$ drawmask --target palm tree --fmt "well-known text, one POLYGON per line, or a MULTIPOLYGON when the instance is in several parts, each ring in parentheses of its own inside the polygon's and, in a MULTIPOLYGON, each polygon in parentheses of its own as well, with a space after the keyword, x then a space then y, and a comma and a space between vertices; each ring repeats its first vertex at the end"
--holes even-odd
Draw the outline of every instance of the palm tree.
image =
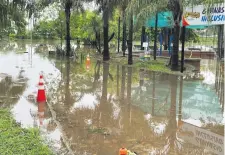
POLYGON ((130 15, 129 22, 130 20, 129 27, 129 33, 128 48, 128 64, 131 65, 133 64, 132 53, 132 49, 133 43, 132 45, 133 39, 133 13, 131 13, 130 15))
POLYGON ((108 41, 108 37, 109 25, 108 27, 109 23, 108 25, 109 19, 109 0, 106 0, 104 4, 103 5, 103 24, 104 22, 103 26, 104 40, 104 49, 103 56, 103 60, 106 61, 110 59, 109 50, 108 41))
POLYGON ((109 30, 109 19, 112 15, 113 10, 116 5, 117 7, 118 1, 119 0, 96 0, 96 2, 100 7, 100 9, 99 10, 103 12, 103 31, 104 39, 103 43, 104 41, 103 57, 103 61, 108 61, 110 58, 109 50, 109 46, 108 43, 110 39, 109 38, 109 34, 108 36, 109 30))
POLYGON ((72 5, 72 1, 70 0, 66 0, 65 5, 65 9, 66 23, 66 56, 70 56, 71 49, 70 40, 70 17, 71 11, 70 13, 72 5))
POLYGON ((131 0, 126 10, 129 14, 133 13, 137 18, 137 21, 145 22, 147 18, 151 18, 152 17, 158 12, 167 10, 171 11, 173 15, 174 29, 173 51, 172 53, 171 60, 172 60, 171 67, 172 70, 177 70, 178 68, 178 58, 179 44, 180 26, 181 18, 182 20, 183 7, 187 5, 193 4, 201 4, 203 3, 208 4, 208 7, 214 3, 215 2, 220 3, 218 2, 222 2, 222 0, 215 0, 208 2, 210 1, 203 0, 195 1, 189 0, 184 3, 184 1, 178 0, 159 0, 161 1, 155 0, 150 1, 148 0, 131 0))
POLYGON ((170 9, 173 13, 173 14, 175 25, 174 30, 175 28, 175 32, 174 36, 176 36, 174 40, 174 49, 172 57, 172 69, 175 69, 173 68, 178 67, 178 59, 179 41, 179 29, 178 31, 180 20, 181 22, 182 8, 182 4, 180 0, 162 0, 158 1, 156 0, 152 1, 144 0, 131 0, 131 1, 128 6, 128 10, 127 8, 128 13, 132 13, 130 12, 133 11, 134 15, 137 16, 137 20, 141 20, 142 19, 144 23, 146 19, 154 16, 157 12, 170 9))
POLYGON ((65 4, 65 8, 66 24, 66 56, 69 56, 67 57, 71 56, 71 49, 70 38, 71 40, 70 31, 70 20, 71 8, 73 8, 77 11, 79 11, 83 12, 84 8, 83 7, 83 3, 85 2, 89 2, 93 0, 77 0, 75 1, 71 0, 67 0, 63 3, 65 4))
POLYGON ((46 7, 47 6, 56 2, 59 2, 60 3, 62 8, 64 8, 66 20, 66 56, 71 56, 71 46, 70 42, 71 38, 70 33, 70 21, 71 9, 72 9, 78 12, 83 12, 84 10, 83 4, 86 3, 94 1, 92 0, 63 0, 59 1, 54 0, 50 1, 47 1, 49 2, 43 1, 39 2, 44 6, 46 7))
POLYGON ((120 4, 121 3, 120 7, 121 5, 122 15, 123 29, 122 42, 122 46, 123 56, 125 56, 126 44, 126 12, 125 11, 127 7, 129 0, 121 0, 120 4))

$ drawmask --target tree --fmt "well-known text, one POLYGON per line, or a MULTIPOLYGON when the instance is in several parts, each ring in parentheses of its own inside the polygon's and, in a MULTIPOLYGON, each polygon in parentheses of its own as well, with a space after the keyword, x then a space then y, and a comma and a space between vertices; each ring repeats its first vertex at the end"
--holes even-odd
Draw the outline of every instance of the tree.
POLYGON ((133 43, 132 45, 133 39, 133 13, 131 13, 129 19, 130 23, 129 24, 129 33, 128 48, 128 64, 131 65, 133 64, 132 53, 132 49, 133 43))
POLYGON ((182 17, 183 9, 186 5, 195 4, 199 4, 203 3, 209 6, 213 4, 214 3, 218 3, 223 1, 221 0, 208 1, 204 0, 194 1, 189 0, 184 2, 180 0, 159 0, 161 1, 155 0, 150 1, 148 0, 131 0, 129 4, 128 3, 127 12, 132 14, 132 10, 137 19, 137 20, 141 22, 145 22, 147 18, 151 18, 151 17, 155 16, 156 12, 165 11, 167 10, 172 12, 173 16, 174 29, 173 34, 174 32, 173 49, 171 60, 172 60, 171 67, 172 70, 177 70, 178 68, 178 60, 179 44, 180 28, 180 24, 182 17))
POLYGON ((115 6, 117 6, 118 2, 118 0, 96 0, 96 2, 100 7, 100 9, 99 10, 103 12, 103 34, 104 38, 103 40, 104 44, 103 57, 103 61, 108 61, 110 59, 109 48, 108 42, 112 39, 114 35, 112 34, 110 38, 109 37, 108 32, 109 34, 109 20, 111 16, 112 18, 112 14, 115 6))
POLYGON ((62 0, 59 2, 55 0, 51 1, 47 1, 47 2, 43 0, 41 2, 44 7, 45 5, 45 7, 56 2, 56 3, 60 3, 61 4, 61 8, 65 8, 64 9, 66 20, 66 56, 71 56, 71 46, 70 42, 71 38, 70 29, 70 21, 71 13, 71 9, 75 10, 77 12, 84 12, 84 9, 83 4, 86 3, 93 1, 94 0, 75 0, 77 1, 69 0, 62 0))
POLYGON ((84 9, 83 7, 83 3, 85 2, 89 2, 92 0, 79 0, 75 1, 69 0, 67 0, 63 3, 65 4, 65 8, 63 9, 65 9, 66 23, 66 56, 69 56, 67 57, 71 56, 71 46, 70 42, 71 38, 70 33, 70 22, 71 8, 74 8, 77 12, 81 11, 82 13, 84 9))
POLYGON ((18 30, 20 33, 25 26, 25 22, 26 23, 24 19, 25 15, 24 11, 22 10, 26 9, 25 7, 27 3, 26 1, 22 0, 15 0, 11 1, 7 0, 0 0, 0 34, 6 32, 7 32, 9 35, 10 31, 18 30))
POLYGON ((129 0, 121 0, 121 4, 122 16, 123 29, 122 42, 122 46, 123 56, 125 56, 126 44, 126 15, 125 11, 127 7, 129 0))
POLYGON ((104 49, 103 56, 103 60, 106 61, 110 59, 109 53, 108 38, 109 24, 108 26, 109 18, 109 0, 106 0, 103 5, 103 24, 104 22, 103 26, 104 40, 104 49))

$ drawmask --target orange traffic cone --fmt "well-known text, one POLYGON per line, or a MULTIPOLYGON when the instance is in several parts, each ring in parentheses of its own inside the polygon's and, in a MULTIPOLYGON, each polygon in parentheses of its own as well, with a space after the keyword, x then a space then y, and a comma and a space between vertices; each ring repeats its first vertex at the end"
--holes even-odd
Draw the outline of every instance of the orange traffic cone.
POLYGON ((44 117, 45 106, 45 102, 41 102, 43 103, 38 103, 38 112, 39 122, 41 126, 43 125, 44 117))
POLYGON ((89 70, 90 68, 90 63, 91 63, 89 54, 88 53, 86 60, 86 69, 89 70))
POLYGON ((119 150, 119 155, 127 155, 127 149, 123 147, 119 150))
POLYGON ((39 103, 47 102, 46 101, 46 97, 45 93, 44 84, 43 75, 40 75, 40 78, 38 86, 37 101, 39 103))

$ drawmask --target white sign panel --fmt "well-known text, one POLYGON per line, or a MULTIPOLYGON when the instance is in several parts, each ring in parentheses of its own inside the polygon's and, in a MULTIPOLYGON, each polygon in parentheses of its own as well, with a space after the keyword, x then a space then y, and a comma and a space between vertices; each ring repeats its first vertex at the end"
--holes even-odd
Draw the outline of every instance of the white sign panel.
POLYGON ((224 136, 219 135, 205 129, 203 129, 185 122, 182 122, 181 128, 180 129, 178 133, 178 137, 184 140, 184 141, 195 145, 206 149, 210 151, 219 155, 224 155, 224 136))
POLYGON ((143 47, 148 47, 148 42, 143 42, 143 47))
POLYGON ((212 7, 208 7, 203 5, 200 5, 192 7, 186 8, 183 15, 183 20, 187 23, 187 27, 189 24, 190 26, 195 25, 199 25, 197 26, 204 25, 217 25, 224 24, 225 20, 225 7, 224 3, 220 4, 217 4, 212 7), (209 13, 211 14, 208 14, 209 13))

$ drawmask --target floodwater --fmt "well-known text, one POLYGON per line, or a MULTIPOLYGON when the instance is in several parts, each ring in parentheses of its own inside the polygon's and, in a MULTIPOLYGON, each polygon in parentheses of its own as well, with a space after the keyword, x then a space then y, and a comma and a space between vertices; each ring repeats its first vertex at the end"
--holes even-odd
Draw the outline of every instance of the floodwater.
POLYGON ((154 72, 113 64, 102 63, 91 58, 90 64, 79 56, 77 60, 72 59, 68 60, 49 56, 44 48, 41 52, 37 52, 37 44, 33 44, 32 49, 30 43, 10 43, 1 45, 0 54, 0 107, 11 107, 14 118, 21 123, 21 127, 39 127, 44 139, 55 152, 57 154, 113 155, 118 154, 119 148, 124 147, 141 155, 172 155, 176 154, 189 155, 198 155, 202 154, 207 155, 215 154, 220 155, 224 155, 224 64, 215 60, 202 60, 199 74, 205 78, 201 81, 185 76, 184 77, 154 72), (46 93, 48 97, 48 103, 35 103, 40 72, 44 75, 46 93))

